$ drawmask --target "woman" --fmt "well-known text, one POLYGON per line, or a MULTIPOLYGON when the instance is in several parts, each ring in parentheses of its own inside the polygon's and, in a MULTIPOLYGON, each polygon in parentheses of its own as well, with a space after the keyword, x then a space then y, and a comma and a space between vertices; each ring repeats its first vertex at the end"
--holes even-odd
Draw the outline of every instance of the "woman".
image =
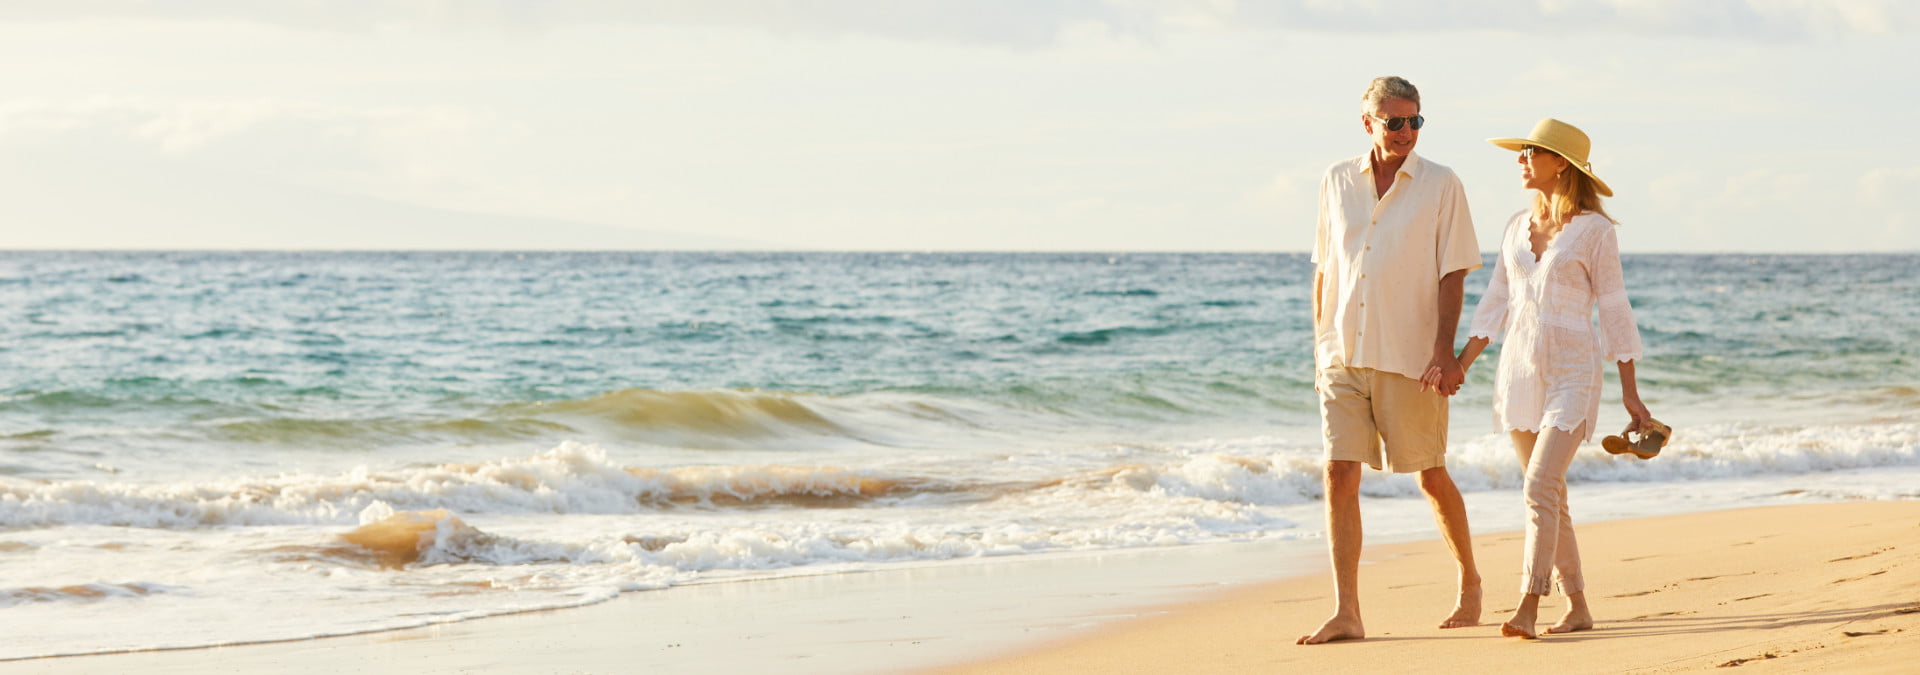
POLYGON ((1593 627, 1566 496, 1565 474, 1579 445, 1592 437, 1600 406, 1603 358, 1616 362, 1631 433, 1651 428, 1652 418, 1637 394, 1633 361, 1641 356, 1642 345, 1625 291, 1614 224, 1601 207, 1601 197, 1613 194, 1587 161, 1591 141, 1581 130, 1555 119, 1544 119, 1524 138, 1489 139, 1497 146, 1518 152, 1524 186, 1535 192, 1532 207, 1515 215, 1506 228, 1490 283, 1476 310, 1468 342, 1458 357, 1464 372, 1495 336, 1506 335, 1493 398, 1496 427, 1509 432, 1524 471, 1524 493, 1529 512, 1521 600, 1512 618, 1501 626, 1503 635, 1534 639, 1539 600, 1548 593, 1554 571, 1570 605, 1566 614, 1546 632, 1565 633, 1593 627), (1600 319, 1597 333, 1590 318, 1597 304, 1600 319))

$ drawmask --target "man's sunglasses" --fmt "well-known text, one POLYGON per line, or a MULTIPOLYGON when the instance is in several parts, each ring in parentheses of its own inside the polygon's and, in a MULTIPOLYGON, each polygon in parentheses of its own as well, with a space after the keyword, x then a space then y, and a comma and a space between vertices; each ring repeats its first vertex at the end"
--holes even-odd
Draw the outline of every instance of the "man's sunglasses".
POLYGON ((1387 118, 1369 115, 1374 119, 1380 121, 1388 131, 1399 131, 1404 127, 1410 125, 1413 130, 1420 130, 1424 125, 1424 118, 1419 115, 1387 118))

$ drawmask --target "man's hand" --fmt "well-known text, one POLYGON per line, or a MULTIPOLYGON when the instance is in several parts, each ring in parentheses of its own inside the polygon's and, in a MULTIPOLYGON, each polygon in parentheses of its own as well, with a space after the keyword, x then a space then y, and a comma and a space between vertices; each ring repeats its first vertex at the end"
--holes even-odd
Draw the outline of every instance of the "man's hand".
POLYGON ((1457 393, 1465 378, 1464 370, 1457 359, 1451 354, 1440 355, 1436 354, 1430 361, 1420 380, 1423 391, 1433 391, 1448 397, 1457 393))

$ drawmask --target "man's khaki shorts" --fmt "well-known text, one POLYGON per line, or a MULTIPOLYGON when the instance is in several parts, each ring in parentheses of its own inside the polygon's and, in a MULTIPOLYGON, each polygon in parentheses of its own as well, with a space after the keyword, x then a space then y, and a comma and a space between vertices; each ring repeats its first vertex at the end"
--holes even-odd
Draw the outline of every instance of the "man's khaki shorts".
POLYGON ((1382 468, 1382 444, 1384 440, 1387 471, 1409 473, 1444 466, 1448 428, 1448 398, 1438 393, 1422 390, 1419 381, 1399 374, 1371 369, 1334 366, 1318 371, 1316 387, 1319 395, 1326 459, 1361 461, 1377 470, 1382 468))

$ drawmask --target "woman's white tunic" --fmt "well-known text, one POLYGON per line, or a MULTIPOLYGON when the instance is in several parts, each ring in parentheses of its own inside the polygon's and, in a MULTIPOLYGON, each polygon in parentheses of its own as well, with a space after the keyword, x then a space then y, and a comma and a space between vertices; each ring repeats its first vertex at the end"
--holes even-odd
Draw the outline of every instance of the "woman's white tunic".
POLYGON ((1479 303, 1470 328, 1470 336, 1503 341, 1493 397, 1494 422, 1498 429, 1539 432, 1550 426, 1572 432, 1587 423, 1583 442, 1592 437, 1601 399, 1603 354, 1610 361, 1625 362, 1641 358, 1642 344, 1626 293, 1613 222, 1593 212, 1576 216, 1550 242, 1536 263, 1531 247, 1530 210, 1512 217, 1501 240, 1492 279, 1479 303), (1599 317, 1598 331, 1592 319, 1597 304, 1599 317))

